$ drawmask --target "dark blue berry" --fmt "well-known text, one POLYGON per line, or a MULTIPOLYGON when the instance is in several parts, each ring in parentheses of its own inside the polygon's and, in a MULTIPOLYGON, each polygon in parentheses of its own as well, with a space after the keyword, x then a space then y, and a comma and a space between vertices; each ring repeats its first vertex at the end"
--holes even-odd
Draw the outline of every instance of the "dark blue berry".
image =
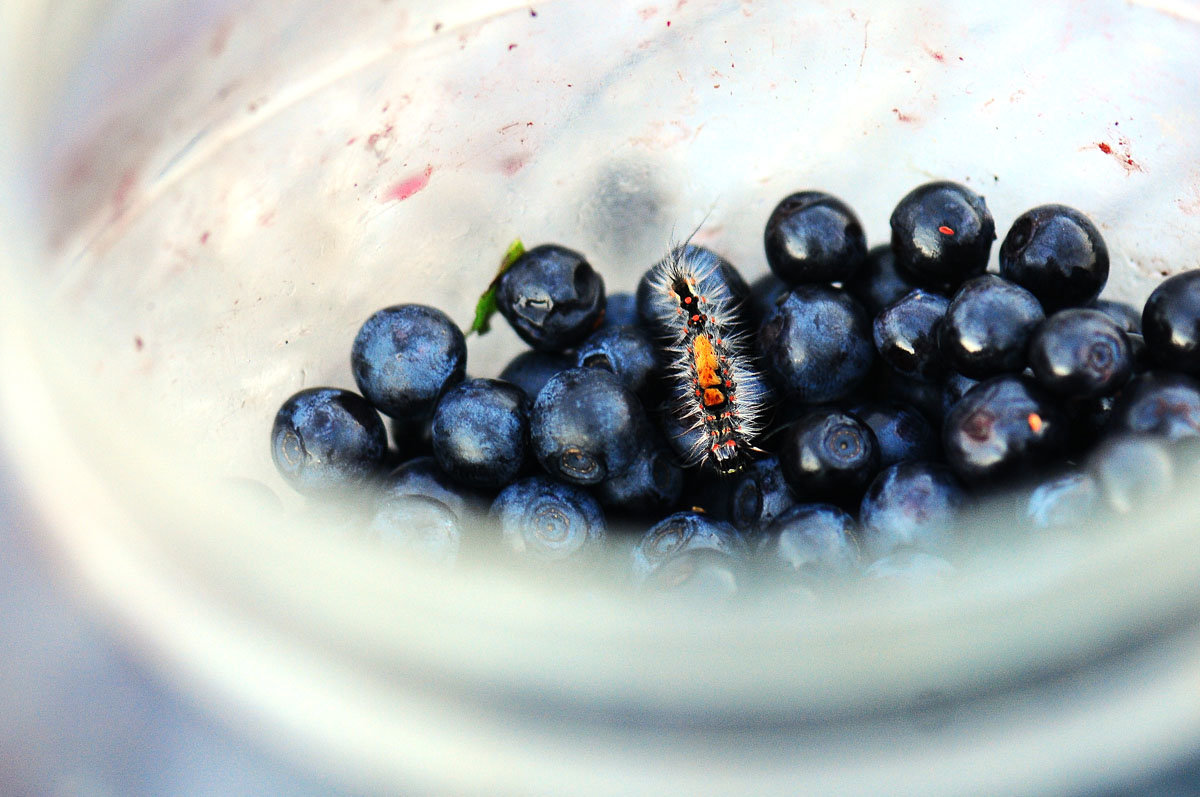
POLYGON ((893 211, 890 221, 892 233, 891 245, 899 268, 921 284, 931 288, 954 287, 971 278, 983 273, 986 268, 992 243, 996 238, 994 222, 983 198, 961 185, 951 182, 933 182, 918 187, 904 197, 893 211))
POLYGON ((779 454, 780 464, 784 477, 797 497, 803 501, 820 501, 839 504, 857 504, 864 490, 879 469, 879 455, 878 444, 871 429, 858 417, 845 411, 824 409, 811 412, 792 425, 784 434, 779 454))
POLYGON ((1047 312, 1086 304, 1098 296, 1106 283, 1109 272, 1109 257, 1107 248, 1097 228, 1084 214, 1067 206, 1052 204, 1032 208, 1016 219, 1001 245, 999 256, 1000 272, 1002 276, 1028 289, 1040 300, 1047 312))
POLYGON ((764 243, 768 264, 776 275, 790 284, 849 280, 854 276, 865 259, 867 251, 865 237, 861 224, 849 206, 832 195, 817 191, 804 191, 787 196, 774 209, 765 226, 764 243))
POLYGON ((903 297, 919 286, 917 282, 897 269, 895 257, 889 245, 881 245, 870 249, 863 265, 853 279, 846 282, 844 287, 861 302, 870 315, 876 316, 886 307, 903 297))
POLYGON ((935 425, 939 426, 944 416, 944 392, 942 384, 923 381, 903 375, 881 361, 877 361, 873 367, 867 380, 860 392, 861 399, 877 401, 899 401, 913 406, 935 425))
POLYGON ((763 321, 758 333, 758 344, 767 373, 788 397, 804 403, 817 403, 831 401, 848 396, 867 376, 875 356, 870 320, 861 305, 845 291, 827 286, 802 285, 785 294, 763 321))
POLYGON ((858 571, 860 556, 856 540, 857 526, 853 518, 840 508, 825 503, 798 504, 778 518, 756 547, 758 554, 768 568, 785 570, 808 580, 850 575, 858 571))
POLYGON ((1025 510, 1025 518, 1036 528, 1046 529, 1051 528, 1079 527, 1093 517, 1099 503, 1100 489, 1093 475, 1080 471, 1072 471, 1047 479, 1036 486, 1029 495, 1025 510))
MULTIPOLYGON (((656 267, 652 267, 644 273, 638 284, 636 296, 638 313, 643 328, 655 339, 675 340, 678 329, 675 324, 679 303, 664 292, 653 288, 651 279, 656 267)), ((734 306, 742 306, 750 296, 750 289, 736 267, 720 256, 703 247, 687 244, 683 249, 689 259, 712 259, 716 264, 710 279, 724 283, 726 293, 734 306)))
POLYGON ((413 418, 428 415, 446 390, 464 378, 467 352, 463 333, 442 311, 422 305, 409 304, 389 307, 376 312, 359 329, 352 346, 351 362, 354 378, 363 395, 382 413, 398 418, 413 418))
POLYGON ((1099 484, 1106 502, 1114 511, 1124 514, 1139 508, 1149 507, 1160 501, 1169 500, 1174 480, 1174 467, 1171 454, 1160 439, 1149 435, 1114 434, 1104 439, 1088 458, 1088 468, 1099 484))
POLYGON ((947 415, 943 429, 943 442, 946 459, 957 475, 968 482, 977 483, 1028 474, 1030 466, 1042 463, 1061 452, 1067 438, 1067 423, 1062 411, 1049 395, 1031 378, 1023 376, 999 376, 982 382, 967 393, 947 415))
POLYGON ((1200 269, 1180 273, 1165 280, 1151 293, 1144 307, 1142 317, 1142 332, 1151 358, 1162 367, 1194 376, 1200 376, 1200 269))
POLYGON ((1031 338, 1028 359, 1035 376, 1044 387, 1059 396, 1089 398, 1110 395, 1119 390, 1133 373, 1133 360, 1126 333, 1107 315, 1098 310, 1071 308, 1054 313, 1041 324, 1031 338))
POLYGON ((1113 410, 1112 424, 1117 428, 1130 432, 1159 435, 1173 441, 1200 436, 1200 383, 1185 375, 1162 371, 1150 371, 1137 376, 1123 389, 1113 410))
POLYGON ((272 457, 279 473, 300 493, 315 496, 331 496, 351 490, 378 475, 387 449, 386 429, 376 410, 360 396, 347 390, 317 387, 300 391, 283 403, 274 420, 271 436, 272 457))
POLYGON ((560 352, 575 346, 600 325, 605 307, 604 282, 581 253, 553 244, 545 244, 526 251, 500 279, 496 295, 498 309, 521 338, 533 348, 542 351, 560 352))
POLYGON ((1087 305, 1092 309, 1101 311, 1115 322, 1125 333, 1135 333, 1140 335, 1142 331, 1141 320, 1141 312, 1128 303, 1113 300, 1097 299, 1087 305))
POLYGON ((921 289, 915 289, 879 312, 873 323, 873 340, 882 360, 898 372, 906 376, 928 382, 939 382, 945 377, 947 369, 938 345, 938 328, 950 303, 944 296, 921 289))
POLYGON ((499 375, 501 380, 514 384, 521 388, 532 402, 548 380, 556 374, 574 366, 573 358, 561 354, 535 351, 524 351, 506 365, 499 375))
POLYGON ((573 484, 593 485, 627 470, 638 454, 641 438, 648 433, 649 426, 643 407, 635 395, 611 372, 595 368, 576 368, 561 372, 549 380, 535 401, 530 416, 530 431, 535 457, 552 476, 573 484))
POLYGON ((791 290, 790 286, 772 273, 767 273, 750 283, 750 295, 746 305, 746 320, 752 329, 756 329, 775 306, 782 296, 791 290))
POLYGON ((939 330, 939 346, 950 367, 963 375, 979 379, 1004 373, 1020 372, 1025 366, 1028 342, 1045 315, 1036 297, 1022 287, 991 274, 978 277, 964 284, 952 299, 939 330))
POLYGON ((602 505, 636 515, 648 515, 665 511, 675 507, 681 498, 684 487, 683 471, 675 462, 669 451, 655 438, 648 438, 643 441, 633 462, 624 472, 611 476, 600 483, 597 493, 602 505))
POLYGON ((434 455, 440 467, 452 478, 464 484, 481 489, 497 489, 513 480, 520 472, 525 462, 529 446, 529 399, 519 387, 499 380, 489 379, 470 379, 450 389, 438 404, 434 414, 432 429, 434 455))
POLYGON ((575 366, 601 368, 615 374, 631 390, 637 393, 643 393, 652 387, 659 372, 656 348, 647 335, 638 327, 627 326, 623 327, 605 327, 592 334, 580 344, 576 351, 575 366))
POLYGON ((925 462, 905 462, 887 468, 876 477, 863 496, 859 510, 859 538, 870 560, 879 559, 902 547, 913 547, 931 551, 942 550, 956 536, 959 516, 966 502, 966 493, 950 469, 940 464, 925 462))
POLYGON ((499 525, 504 541, 511 550, 532 560, 544 562, 564 562, 578 560, 589 555, 598 548, 605 538, 606 524, 603 511, 597 501, 584 490, 540 476, 533 476, 513 483, 501 491, 492 505, 490 515, 499 525))
POLYGON ((765 530, 775 519, 795 505, 796 501, 784 477, 777 457, 767 457, 754 462, 752 467, 737 479, 731 496, 730 519, 734 526, 744 533, 765 530))
POLYGON ((452 565, 457 558, 461 544, 462 532, 458 516, 444 504, 432 498, 416 495, 390 496, 380 502, 368 528, 368 535, 381 545, 415 554, 424 560, 443 565, 452 565))
POLYGON ((637 326, 640 322, 637 311, 637 300, 635 294, 628 292, 620 292, 606 296, 605 308, 602 328, 630 326, 637 326))
POLYGON ((486 511, 489 502, 482 494, 453 480, 441 470, 433 456, 422 456, 407 461, 397 467, 381 481, 381 500, 406 496, 420 496, 435 500, 449 508, 459 520, 465 522, 472 514, 486 511))
POLYGON ((741 557, 745 552, 745 540, 728 524, 711 518, 704 514, 689 511, 675 513, 662 520, 649 529, 634 548, 632 553, 634 578, 642 582, 667 561, 686 552, 700 550, 710 550, 741 557))
POLYGON ((1133 373, 1141 373, 1153 369, 1155 364, 1152 360, 1143 335, 1136 333, 1130 333, 1126 332, 1126 339, 1129 345, 1131 359, 1133 363, 1133 373))
POLYGON ((953 371, 946 379, 943 385, 942 417, 949 413, 950 409, 971 389, 981 381, 953 371))
POLYGON ((885 468, 903 461, 938 459, 940 452, 939 436, 925 416, 910 405, 893 401, 860 403, 851 406, 850 411, 872 429, 879 448, 880 457, 879 468, 885 468))

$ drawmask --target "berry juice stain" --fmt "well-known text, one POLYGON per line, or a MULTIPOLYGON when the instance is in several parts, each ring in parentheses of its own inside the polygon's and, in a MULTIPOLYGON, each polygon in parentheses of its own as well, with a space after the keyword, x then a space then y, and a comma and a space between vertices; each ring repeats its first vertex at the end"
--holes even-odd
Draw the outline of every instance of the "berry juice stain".
POLYGON ((433 171, 433 166, 427 166, 422 173, 407 178, 393 185, 383 194, 381 201, 385 202, 392 201, 404 201, 425 188, 428 184, 433 171))

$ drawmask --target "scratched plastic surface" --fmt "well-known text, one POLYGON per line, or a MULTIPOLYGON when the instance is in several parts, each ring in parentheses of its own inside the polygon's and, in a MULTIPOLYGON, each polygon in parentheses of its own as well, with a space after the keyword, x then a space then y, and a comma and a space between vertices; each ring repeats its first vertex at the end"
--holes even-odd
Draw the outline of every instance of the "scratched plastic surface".
MULTIPOLYGON (((394 577, 376 558, 318 530, 290 531, 220 513, 199 476, 256 478, 296 504, 271 468, 265 434, 279 402, 302 386, 352 385, 346 353, 358 324, 381 305, 414 300, 439 306, 464 325, 509 241, 560 242, 585 252, 613 291, 630 289, 671 240, 705 220, 696 240, 726 254, 750 279, 766 272, 760 230, 776 201, 801 187, 831 190, 857 209, 872 244, 887 240, 890 208, 918 182, 957 179, 985 195, 1001 235, 1019 212, 1046 201, 1076 205, 1099 223, 1114 259, 1108 295, 1140 302, 1163 275, 1200 265, 1200 11, 1192 2, 929 3, 916 10, 886 4, 727 2, 620 3, 232 3, 197 0, 153 9, 118 2, 89 30, 20 142, 26 159, 15 194, 32 202, 31 261, 9 267, 32 337, 25 359, 47 385, 44 397, 80 480, 92 485, 82 510, 55 509, 53 460, 17 457, 46 510, 56 548, 108 611, 190 689, 238 724, 353 782, 458 790, 574 787, 579 792, 662 790, 725 794, 754 779, 764 793, 842 783, 848 793, 879 793, 900 782, 925 793, 958 793, 969 779, 989 790, 1099 783, 1200 740, 1200 706, 1178 697, 1180 665, 1194 651, 1182 643, 1062 688, 1079 709, 1056 725, 1036 720, 1055 687, 999 696, 1003 711, 960 702, 1150 634, 1132 617, 1182 612, 1194 599, 1175 587, 1200 551, 1169 536, 1154 539, 1174 557, 1149 579, 1121 538, 1065 575, 1061 553, 976 567, 953 597, 903 599, 884 617, 856 604, 799 632, 776 616, 686 618, 665 631, 598 588, 568 611, 539 587, 502 574, 394 577), (1122 715, 1146 720, 1134 743, 1080 730, 1122 715), (1152 582, 1124 605, 1096 587, 1102 571, 1113 589, 1152 582), (870 714, 918 700, 934 719, 870 714), (756 728, 754 740, 733 742, 728 727, 756 728)), ((469 373, 494 376, 520 344, 503 323, 469 344, 469 373)), ((6 435, 34 445, 10 411, 6 435)), ((28 411, 37 398, 8 395, 6 407, 28 411)))

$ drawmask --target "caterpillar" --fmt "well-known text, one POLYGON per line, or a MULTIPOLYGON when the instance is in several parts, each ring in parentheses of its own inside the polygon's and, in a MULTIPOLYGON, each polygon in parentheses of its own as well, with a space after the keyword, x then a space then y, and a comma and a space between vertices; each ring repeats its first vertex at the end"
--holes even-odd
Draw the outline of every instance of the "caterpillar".
POLYGON ((748 359, 746 334, 737 323, 737 302, 731 293, 721 259, 711 251, 686 243, 675 247, 646 275, 651 298, 647 304, 653 326, 662 336, 662 352, 669 361, 668 377, 671 382, 671 412, 683 427, 687 446, 684 456, 686 466, 711 465, 715 471, 726 476, 740 473, 751 460, 751 453, 764 453, 752 444, 761 431, 766 392, 762 378, 748 359))

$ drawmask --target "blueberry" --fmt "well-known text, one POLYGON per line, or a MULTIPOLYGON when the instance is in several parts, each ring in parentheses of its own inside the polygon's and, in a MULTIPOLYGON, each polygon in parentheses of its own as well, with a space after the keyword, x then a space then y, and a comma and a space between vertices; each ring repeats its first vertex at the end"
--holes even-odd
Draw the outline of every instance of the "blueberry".
POLYGON ((900 269, 925 286, 933 288, 954 287, 986 270, 992 243, 996 238, 994 222, 983 198, 961 185, 951 182, 933 182, 918 187, 903 198, 893 211, 890 221, 892 233, 891 246, 900 269))
POLYGON ((750 293, 746 305, 746 320, 755 330, 775 306, 782 296, 791 290, 790 286, 772 273, 767 273, 752 282, 749 287, 750 293))
POLYGON ((611 476, 600 483, 597 493, 602 504, 631 514, 648 515, 662 512, 675 507, 681 498, 684 487, 683 471, 674 461, 668 450, 655 439, 649 438, 644 440, 632 464, 624 472, 611 476))
POLYGON ((490 515, 499 525, 504 541, 512 551, 534 560, 544 562, 562 562, 573 561, 589 555, 599 547, 605 538, 606 524, 602 509, 593 497, 579 488, 563 484, 542 476, 533 476, 513 483, 500 492, 491 507, 490 515))
POLYGON ((881 361, 877 361, 856 400, 899 401, 913 406, 932 422, 939 426, 944 416, 944 389, 942 384, 927 382, 903 375, 881 361))
POLYGON ((1141 373, 1150 370, 1155 366, 1152 360, 1143 335, 1136 333, 1126 333, 1126 339, 1129 345, 1131 358, 1133 365, 1133 373, 1141 373))
POLYGON ((796 502, 784 477, 777 457, 768 457, 756 461, 751 468, 737 479, 731 496, 730 519, 734 526, 745 533, 766 529, 779 516, 794 506, 796 502))
POLYGON ((271 435, 272 456, 277 470, 299 493, 315 496, 331 496, 362 485, 379 473, 387 448, 386 429, 376 410, 362 397, 347 390, 317 387, 300 391, 284 402, 274 419, 271 435))
POLYGON ((510 482, 520 473, 529 449, 529 400, 520 387, 495 379, 470 379, 450 389, 439 402, 434 414, 432 430, 434 455, 440 467, 452 478, 464 484, 481 489, 497 489, 510 482))
POLYGON ((561 352, 578 344, 601 324, 605 306, 604 282, 581 253, 553 244, 547 244, 528 249, 500 279, 496 297, 498 309, 521 338, 535 350, 561 352))
POLYGON ((1028 472, 1029 466, 1038 464, 1061 452, 1067 436, 1067 424, 1062 412, 1049 395, 1031 378, 1024 376, 999 376, 984 381, 969 391, 947 415, 943 429, 943 443, 947 461, 960 478, 973 483, 1002 479, 1028 472))
POLYGON ((735 597, 739 592, 745 566, 742 557, 716 550, 706 549, 696 549, 681 552, 667 559, 652 571, 641 585, 644 590, 668 596, 692 608, 699 606, 720 606, 735 597))
POLYGON ((950 303, 944 296, 921 289, 915 289, 879 312, 873 323, 873 340, 882 360, 901 374, 927 382, 937 382, 945 377, 947 369, 938 345, 938 328, 950 303))
POLYGON ((1109 257, 1107 248, 1097 228, 1084 214, 1067 206, 1052 204, 1032 208, 1016 219, 1001 245, 999 256, 1000 272, 1002 276, 1028 289, 1039 299, 1048 313, 1062 308, 1085 305, 1099 295, 1107 280, 1109 272, 1109 257))
POLYGON ((784 435, 779 455, 780 464, 784 477, 797 497, 802 500, 857 504, 864 490, 879 469, 879 455, 878 444, 871 429, 855 415, 837 409, 824 409, 811 412, 792 425, 784 435))
POLYGON ((422 456, 407 461, 397 467, 381 481, 382 501, 407 496, 416 496, 430 498, 448 507, 459 520, 465 522, 472 513, 486 510, 488 504, 482 494, 453 480, 442 471, 433 456, 422 456))
POLYGON ((605 327, 592 334, 577 347, 575 365, 579 367, 602 368, 615 374, 631 390, 637 393, 644 393, 652 387, 659 372, 656 348, 650 339, 639 327, 605 327))
POLYGON ((1200 383, 1185 375, 1161 371, 1151 371, 1137 376, 1124 388, 1113 410, 1112 426, 1129 432, 1159 435, 1173 441, 1200 436, 1200 383))
POLYGON ((926 585, 944 581, 954 574, 954 567, 942 557, 915 550, 902 550, 876 561, 866 569, 865 576, 870 579, 896 584, 914 586, 926 585))
POLYGON ((765 226, 764 243, 768 264, 776 275, 789 284, 842 281, 852 278, 866 258, 866 240, 861 224, 849 206, 832 195, 817 191, 804 191, 787 196, 774 209, 765 226))
POLYGON ((879 447, 880 458, 879 467, 885 468, 903 461, 920 460, 933 460, 939 457, 939 437, 925 416, 908 404, 893 401, 860 403, 852 406, 849 410, 867 425, 874 434, 879 447))
POLYGON ((887 468, 876 477, 863 496, 859 510, 860 539, 870 559, 878 559, 904 546, 936 551, 946 546, 956 533, 958 519, 966 501, 966 493, 950 469, 941 464, 925 462, 905 462, 887 468))
POLYGON ((1087 472, 1071 471, 1049 478, 1037 485, 1030 494, 1025 509, 1025 517, 1034 527, 1045 529, 1050 528, 1077 527, 1088 521, 1094 514, 1099 503, 1100 489, 1094 477, 1087 472))
POLYGON ((870 249, 863 265, 853 279, 847 281, 844 287, 861 302, 871 316, 878 315, 884 308, 900 299, 919 286, 917 282, 897 269, 895 256, 892 251, 890 245, 881 245, 870 249))
POLYGON ((463 333, 442 311, 416 303, 389 307, 373 314, 359 329, 352 346, 351 362, 354 378, 363 395, 384 414, 398 418, 411 418, 429 414, 445 391, 464 378, 467 352, 463 333))
POLYGON ((813 503, 796 505, 777 519, 756 547, 757 553, 771 569, 781 568, 809 580, 854 574, 859 569, 859 552, 856 540, 857 527, 852 517, 844 511, 830 504, 813 503))
POLYGON ((461 544, 462 532, 458 517, 451 509, 436 499, 417 495, 390 496, 380 502, 368 528, 369 536, 384 546, 414 553, 424 560, 441 565, 452 565, 457 558, 461 544))
POLYGON ((1088 460, 1088 467, 1098 482, 1108 505, 1115 511, 1124 514, 1141 507, 1151 506, 1155 501, 1169 500, 1174 478, 1174 468, 1171 455, 1159 439, 1148 435, 1118 434, 1107 437, 1092 453, 1088 460))
POLYGON ((1141 312, 1128 303, 1113 300, 1097 299, 1087 305, 1092 309, 1101 311, 1115 322, 1125 333, 1135 333, 1140 335, 1142 331, 1141 320, 1141 312))
POLYGON ((499 376, 501 380, 517 385, 524 391, 531 401, 535 399, 548 380, 556 374, 573 366, 573 358, 561 354, 535 351, 526 351, 519 354, 504 367, 499 376))
POLYGON ((1180 273, 1165 280, 1151 293, 1144 307, 1142 317, 1142 331, 1151 358, 1165 368, 1200 377, 1200 269, 1180 273))
POLYGON ((863 307, 845 291, 827 286, 803 285, 785 294, 763 321, 759 329, 758 344, 766 370, 788 397, 804 403, 817 403, 835 400, 849 395, 867 376, 875 355, 870 322, 863 307))
POLYGON ((594 485, 629 468, 638 454, 640 439, 648 433, 649 425, 640 401, 612 373, 596 368, 576 368, 561 372, 550 379, 539 394, 530 413, 530 431, 535 457, 552 476, 573 484, 594 485))
POLYGON ((943 384, 943 400, 942 404, 943 410, 943 418, 963 396, 980 381, 952 371, 943 384))
MULTIPOLYGON (((675 340, 677 333, 675 321, 679 307, 677 300, 652 286, 652 276, 657 266, 648 270, 639 281, 636 294, 638 313, 643 328, 655 339, 675 340)), ((736 268, 722 257, 703 247, 687 244, 683 249, 684 254, 690 261, 701 264, 705 270, 711 262, 711 285, 722 283, 726 294, 735 307, 745 303, 750 295, 750 288, 736 268)), ((680 255, 677 248, 670 256, 680 255)))
POLYGON ((939 331, 939 346, 950 367, 964 375, 978 379, 1000 374, 1022 371, 1026 362, 1026 352, 1030 338, 1045 316, 1037 298, 1020 286, 994 275, 985 275, 966 282, 953 297, 939 331))
POLYGON ((1071 308, 1054 313, 1041 324, 1031 338, 1029 350, 1029 364, 1039 382, 1051 392, 1061 396, 1090 398, 1113 394, 1122 387, 1132 374, 1133 360, 1126 333, 1107 315, 1098 310, 1071 308))
POLYGON ((606 297, 602 328, 637 326, 640 322, 637 311, 637 300, 635 294, 628 292, 619 292, 606 297))
POLYGON ((745 544, 743 538, 728 524, 711 518, 703 514, 689 511, 672 514, 651 527, 633 549, 633 574, 638 581, 643 581, 668 560, 686 552, 700 550, 710 550, 739 557, 745 554, 745 544))

